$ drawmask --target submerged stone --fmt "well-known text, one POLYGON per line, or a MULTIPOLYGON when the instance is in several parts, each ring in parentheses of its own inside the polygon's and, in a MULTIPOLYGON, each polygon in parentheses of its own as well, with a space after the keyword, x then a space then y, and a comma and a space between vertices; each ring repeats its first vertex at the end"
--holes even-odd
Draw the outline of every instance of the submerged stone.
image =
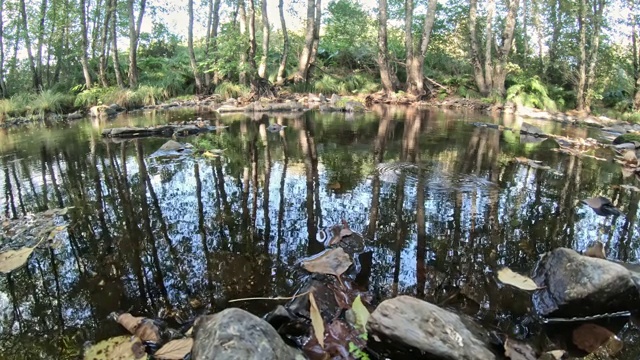
POLYGON ((533 300, 536 311, 542 316, 567 318, 576 317, 583 317, 637 309, 640 305, 640 294, 637 286, 640 276, 619 264, 603 259, 584 256, 571 249, 563 248, 558 248, 544 255, 536 267, 534 281, 542 288, 533 294, 533 300))
POLYGON ((381 303, 371 315, 367 323, 367 329, 371 338, 377 337, 383 340, 388 340, 396 346, 403 346, 407 348, 407 356, 410 350, 418 350, 424 355, 419 358, 442 360, 491 360, 497 358, 489 349, 481 337, 472 331, 459 316, 430 303, 408 296, 400 296, 381 303))
POLYGON ((267 322, 246 311, 236 308, 230 308, 213 315, 202 316, 197 319, 194 326, 194 343, 191 357, 195 360, 206 360, 210 359, 223 360, 292 360, 305 358, 300 351, 286 345, 275 329, 267 322))

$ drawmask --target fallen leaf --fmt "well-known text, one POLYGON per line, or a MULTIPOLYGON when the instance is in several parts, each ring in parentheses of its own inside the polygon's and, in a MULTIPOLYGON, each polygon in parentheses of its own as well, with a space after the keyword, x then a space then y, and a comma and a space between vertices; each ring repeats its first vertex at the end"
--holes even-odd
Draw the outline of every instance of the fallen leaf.
POLYGON ((621 211, 614 206, 608 198, 599 196, 583 200, 582 199, 582 203, 587 205, 593 209, 595 213, 602 216, 615 215, 622 215, 621 211))
POLYGON ((545 353, 537 360, 559 360, 563 358, 565 356, 566 352, 565 350, 553 350, 545 353))
POLYGON ((514 272, 510 268, 505 267, 498 271, 498 278, 502 283, 510 285, 518 288, 524 290, 531 291, 539 289, 534 281, 528 277, 514 272))
POLYGON ((9 273, 19 268, 24 265, 29 257, 37 246, 33 247, 24 247, 17 250, 10 250, 0 253, 0 272, 5 273, 9 273))
POLYGON ((143 341, 150 341, 155 343, 159 342, 161 338, 159 328, 154 324, 152 320, 148 319, 144 319, 136 328, 134 334, 138 337, 143 341))
POLYGON ((370 314, 368 310, 363 303, 360 296, 359 294, 354 301, 352 305, 352 310, 355 316, 357 328, 358 326, 362 332, 366 332, 366 325, 369 318, 370 314))
POLYGON ((202 155, 204 157, 211 158, 215 158, 220 156, 209 151, 205 151, 202 155))
POLYGON ((604 244, 598 241, 592 246, 587 249, 584 254, 585 256, 597 258, 606 259, 606 255, 604 247, 604 244))
POLYGON ((309 295, 310 309, 310 313, 312 325, 314 332, 315 337, 322 348, 324 348, 324 330, 325 332, 324 322, 321 315, 316 303, 313 293, 311 292, 309 295))
POLYGON ((507 338, 504 344, 505 352, 505 356, 509 357, 512 360, 538 360, 535 352, 528 344, 520 342, 507 338))
POLYGON ((137 338, 125 335, 122 336, 114 337, 100 342, 86 349, 84 353, 84 360, 136 360, 146 358, 146 354, 144 350, 144 346, 141 341, 137 338))
POLYGON ((172 340, 164 345, 157 351, 155 352, 154 356, 156 359, 169 360, 182 360, 186 355, 190 353, 193 345, 193 338, 184 338, 182 339, 172 340))
POLYGON ((317 256, 311 259, 302 262, 302 266, 309 272, 334 275, 338 277, 350 267, 352 263, 351 259, 347 253, 342 248, 338 247, 339 248, 330 249, 321 253, 317 256))
POLYGON ((611 338, 616 338, 615 334, 609 330, 601 326, 590 323, 586 323, 573 330, 572 337, 573 343, 580 349, 588 353, 594 352, 604 345, 608 343, 611 338))
POLYGON ((623 153, 622 160, 626 163, 631 165, 632 164, 637 164, 638 162, 638 160, 635 151, 629 150, 628 150, 623 153))
POLYGON ((119 324, 120 324, 132 334, 134 334, 136 329, 140 323, 144 320, 144 317, 135 317, 133 316, 129 313, 123 313, 119 315, 118 316, 116 320, 119 324))

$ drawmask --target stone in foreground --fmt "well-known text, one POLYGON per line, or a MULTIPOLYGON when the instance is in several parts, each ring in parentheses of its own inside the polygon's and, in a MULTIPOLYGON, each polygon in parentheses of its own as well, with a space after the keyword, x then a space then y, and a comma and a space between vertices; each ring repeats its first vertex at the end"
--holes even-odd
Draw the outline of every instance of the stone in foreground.
POLYGON ((194 326, 194 343, 191 357, 195 360, 207 360, 211 359, 222 360, 291 360, 304 359, 302 352, 286 345, 277 332, 269 323, 243 310, 236 308, 230 308, 216 314, 198 317, 194 326))
POLYGON ((639 275, 616 263, 603 259, 584 256, 571 249, 563 248, 558 248, 544 255, 536 267, 534 280, 542 289, 533 294, 533 300, 536 310, 541 316, 566 318, 575 317, 582 317, 637 309, 640 305, 640 296, 637 285, 639 275))
POLYGON ((419 350, 423 354, 422 358, 442 360, 491 360, 496 358, 483 341, 468 328, 459 316, 430 303, 408 296, 400 296, 381 303, 371 315, 367 324, 370 339, 377 337, 411 349, 419 350))

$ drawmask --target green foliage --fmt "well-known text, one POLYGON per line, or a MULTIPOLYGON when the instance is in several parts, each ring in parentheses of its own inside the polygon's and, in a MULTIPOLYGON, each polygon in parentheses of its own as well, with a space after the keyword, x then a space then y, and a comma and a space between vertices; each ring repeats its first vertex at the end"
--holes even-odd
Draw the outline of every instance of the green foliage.
POLYGON ((352 342, 349 342, 349 352, 355 359, 362 360, 368 360, 370 359, 369 355, 352 342))
POLYGON ((59 113, 64 109, 68 109, 72 107, 74 96, 55 92, 51 90, 45 90, 36 95, 33 99, 31 103, 32 108, 34 112, 36 112, 41 116, 47 113, 59 113))
POLYGON ((155 105, 169 98, 168 92, 164 88, 148 85, 144 85, 135 90, 127 89, 121 89, 116 87, 102 88, 97 87, 83 91, 76 96, 74 104, 78 107, 90 107, 96 105, 102 105, 117 104, 128 109, 138 108, 147 105, 155 105))
POLYGON ((318 57, 327 65, 354 69, 361 68, 364 64, 375 66, 375 57, 377 53, 376 40, 376 29, 374 25, 374 19, 370 17, 359 2, 347 0, 334 0, 329 3, 325 29, 318 53, 318 57))
POLYGON ((506 100, 515 102, 524 106, 547 110, 556 111, 558 107, 555 101, 549 97, 549 94, 546 86, 541 81, 539 77, 536 76, 528 78, 518 78, 516 83, 512 85, 507 89, 506 96, 506 100))
POLYGON ((251 90, 246 86, 229 82, 223 82, 215 87, 214 93, 219 95, 223 97, 223 99, 234 98, 238 98, 247 95, 251 90))

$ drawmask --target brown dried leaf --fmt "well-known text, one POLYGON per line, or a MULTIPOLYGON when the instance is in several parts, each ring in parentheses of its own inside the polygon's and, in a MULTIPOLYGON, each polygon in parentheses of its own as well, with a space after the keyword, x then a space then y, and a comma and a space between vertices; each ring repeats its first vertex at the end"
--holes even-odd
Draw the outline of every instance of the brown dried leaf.
POLYGON ((606 255, 605 251, 604 244, 598 241, 592 246, 587 249, 584 254, 586 256, 597 258, 606 259, 606 255))
POLYGON ((324 348, 324 330, 325 332, 324 322, 321 315, 316 303, 313 293, 311 292, 309 295, 310 309, 310 313, 312 325, 314 332, 315 337, 322 348, 324 348))
POLYGON ((639 163, 638 162, 638 161, 635 151, 632 150, 628 150, 623 153, 622 160, 626 163, 630 165, 639 163))
POLYGON ((129 313, 123 313, 118 316, 116 321, 120 324, 132 334, 134 334, 136 329, 141 322, 146 318, 142 317, 135 317, 133 316, 129 313))
POLYGON ((520 274, 513 272, 510 268, 505 267, 498 271, 498 278, 502 283, 510 285, 518 288, 524 290, 530 291, 537 290, 538 288, 537 284, 530 278, 520 274))
POLYGON ((10 250, 0 253, 0 272, 5 273, 9 273, 25 265, 25 264, 29 257, 32 253, 36 247, 24 247, 17 250, 10 250))
POLYGON ((307 271, 317 273, 339 276, 347 270, 351 266, 352 262, 349 256, 342 248, 338 247, 339 248, 330 249, 321 253, 317 256, 302 263, 302 265, 307 271))
POLYGON ((184 338, 182 339, 172 340, 161 347, 154 355, 155 358, 165 360, 182 360, 186 355, 190 353, 193 345, 193 338, 184 338))
POLYGON ((594 209, 600 209, 602 206, 607 205, 612 205, 611 201, 607 198, 601 196, 597 196, 597 197, 590 198, 588 199, 582 200, 583 203, 589 206, 594 209))
POLYGON ((580 349, 588 353, 591 353, 595 351, 603 345, 608 342, 611 337, 615 337, 615 334, 603 327, 592 323, 586 323, 573 330, 572 337, 573 343, 580 349))
POLYGON ((538 360, 535 351, 527 344, 523 343, 507 338, 504 344, 505 352, 505 356, 509 357, 512 360, 538 360))
POLYGON ((541 355, 541 357, 537 360, 559 360, 563 358, 565 356, 566 352, 565 350, 553 350, 545 353, 541 355))
POLYGON ((150 341, 156 343, 160 341, 160 332, 157 326, 153 322, 153 320, 145 319, 136 327, 134 335, 138 337, 143 341, 150 341))

